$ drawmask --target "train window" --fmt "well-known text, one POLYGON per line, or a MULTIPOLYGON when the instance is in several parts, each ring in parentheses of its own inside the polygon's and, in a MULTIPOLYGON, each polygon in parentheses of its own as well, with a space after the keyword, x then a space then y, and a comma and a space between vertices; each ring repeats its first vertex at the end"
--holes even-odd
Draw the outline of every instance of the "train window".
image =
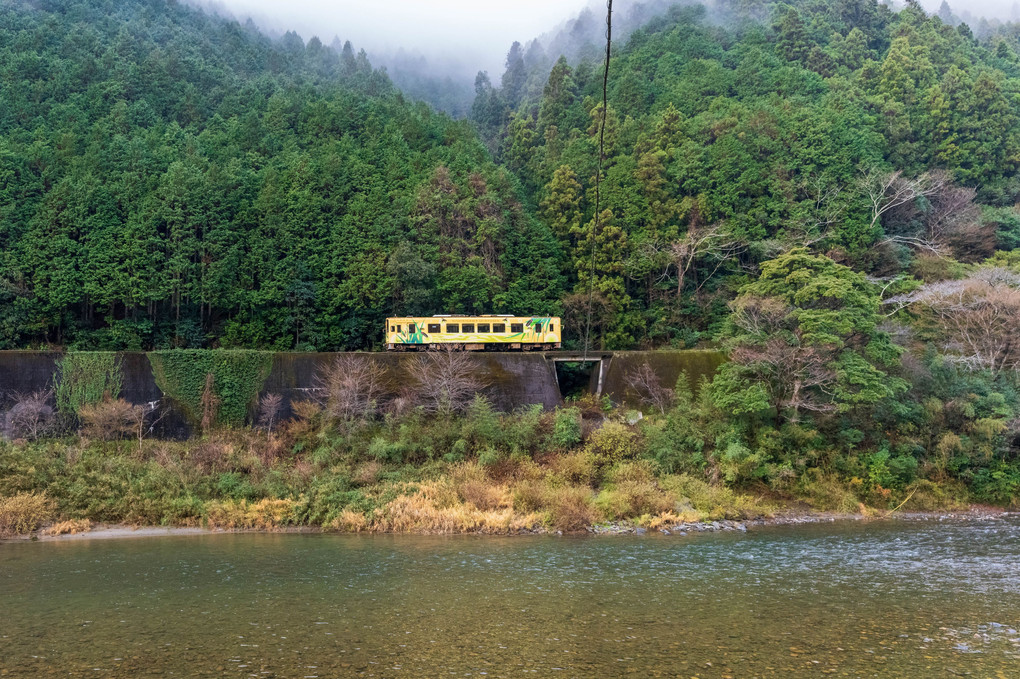
POLYGON ((550 332, 554 332, 554 324, 550 323, 549 326, 548 331, 550 332))
POLYGON ((446 333, 460 333, 460 324, 454 324, 448 323, 446 326, 446 333))
POLYGON ((510 325, 511 329, 511 333, 515 334, 524 332, 524 328, 523 324, 519 323, 511 323, 510 325))
POLYGON ((506 324, 493 324, 492 329, 492 333, 506 333, 506 324))
POLYGON ((542 325, 541 323, 538 323, 534 324, 534 331, 537 335, 542 333, 542 325))
POLYGON ((436 323, 437 324, 428 324, 428 333, 437 333, 437 335, 440 331, 440 324, 436 323))
POLYGON ((463 332, 466 333, 471 333, 475 332, 475 328, 474 324, 469 324, 465 323, 462 327, 463 327, 463 332))
POLYGON ((402 325, 397 325, 396 328, 396 332, 400 333, 401 331, 402 333, 402 325))
POLYGON ((408 327, 409 328, 408 333, 411 334, 415 334, 416 332, 416 326, 414 323, 410 323, 408 327))
POLYGON ((396 327, 394 326, 390 326, 390 332, 396 332, 396 327))
POLYGON ((481 324, 478 324, 478 332, 481 333, 486 333, 490 332, 490 324, 487 323, 483 324, 479 323, 481 324))

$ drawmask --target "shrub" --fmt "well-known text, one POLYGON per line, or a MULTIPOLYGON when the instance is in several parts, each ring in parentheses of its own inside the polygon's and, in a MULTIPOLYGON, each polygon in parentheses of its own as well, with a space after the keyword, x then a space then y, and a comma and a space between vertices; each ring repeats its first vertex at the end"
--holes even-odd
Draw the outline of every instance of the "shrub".
POLYGON ((550 522, 553 528, 565 532, 582 532, 597 520, 598 514, 593 504, 591 490, 585 487, 566 486, 555 488, 550 488, 546 495, 545 502, 549 512, 550 522))
POLYGON ((114 399, 107 396, 97 403, 82 405, 77 413, 82 425, 82 432, 87 438, 109 441, 132 437, 141 439, 143 430, 146 411, 144 406, 135 406, 122 399, 114 399))
POLYGON ((537 404, 520 410, 506 420, 503 435, 503 443, 507 450, 514 456, 529 456, 540 447, 543 407, 537 404))
POLYGON ((403 448, 399 442, 395 442, 391 443, 381 436, 375 436, 369 445, 367 452, 368 456, 379 462, 384 462, 401 463, 403 456, 403 448))
POLYGON ((553 427, 552 444, 561 449, 567 449, 581 442, 582 429, 581 412, 577 407, 560 408, 555 412, 553 427))
POLYGON ((37 391, 27 394, 21 394, 15 395, 15 403, 4 416, 3 425, 3 432, 9 439, 23 439, 34 440, 52 433, 56 428, 56 418, 54 410, 48 401, 53 392, 47 391, 37 391))
POLYGON ((675 509, 677 501, 658 488, 650 463, 646 462, 623 462, 607 472, 607 484, 597 497, 595 503, 606 518, 632 518, 644 515, 656 515, 675 509))
POLYGON ((384 467, 377 461, 371 461, 360 465, 355 471, 351 481, 360 486, 371 485, 378 482, 384 467))
POLYGON ((557 456, 550 461, 550 466, 554 474, 568 483, 590 485, 594 484, 597 472, 594 457, 586 451, 578 451, 571 453, 557 456))
POLYGON ((753 518, 770 515, 775 511, 772 506, 758 498, 738 493, 726 487, 710 484, 706 480, 686 474, 662 476, 658 481, 659 487, 675 501, 678 509, 682 511, 695 510, 703 520, 753 518))
POLYGON ((267 530, 297 523, 295 501, 287 499, 264 499, 257 502, 251 502, 244 500, 211 501, 206 503, 204 517, 208 526, 212 528, 231 529, 256 529, 267 530))
POLYGON ((463 436, 474 444, 475 449, 494 446, 498 444, 501 438, 501 431, 499 418, 488 399, 478 393, 467 408, 466 417, 463 429, 463 436))
POLYGON ((0 537, 9 537, 15 535, 30 533, 55 516, 55 503, 43 492, 38 493, 19 493, 11 497, 0 498, 0 537))
POLYGON ((633 457, 636 451, 635 440, 635 434, 622 423, 611 421, 605 423, 602 427, 594 431, 589 438, 585 447, 586 452, 591 455, 596 466, 600 468, 612 466, 621 461, 633 457))

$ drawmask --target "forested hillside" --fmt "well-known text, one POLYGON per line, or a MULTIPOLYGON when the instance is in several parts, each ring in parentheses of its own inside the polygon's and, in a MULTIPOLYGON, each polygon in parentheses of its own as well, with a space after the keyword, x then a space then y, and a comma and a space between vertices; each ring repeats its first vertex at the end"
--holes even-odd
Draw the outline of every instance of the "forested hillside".
MULTIPOLYGON (((899 13, 871 0, 767 2, 715 2, 711 8, 676 6, 615 45, 610 74, 603 208, 607 211, 597 237, 595 279, 599 336, 611 347, 689 343, 713 334, 737 288, 760 263, 794 246, 805 246, 870 275, 886 279, 909 273, 920 279, 946 277, 954 259, 971 263, 1018 244, 1020 225, 1014 205, 1018 198, 1020 72, 1015 25, 978 42, 966 25, 951 25, 910 3, 899 13)), ((542 220, 557 234, 565 255, 561 268, 576 296, 564 297, 568 318, 587 314, 597 130, 601 107, 602 63, 561 58, 550 69, 541 65, 534 46, 510 50, 507 70, 496 87, 480 78, 472 116, 501 164, 517 174, 542 220)))
POLYGON ((166 0, 42 0, 0 4, 0 348, 48 345, 110 349, 223 346, 321 350, 367 348, 380 340, 383 316, 393 312, 482 311, 544 313, 562 292, 556 241, 519 201, 514 178, 494 165, 468 122, 455 122, 405 98, 348 43, 338 50, 289 34, 275 43, 248 27, 166 0))

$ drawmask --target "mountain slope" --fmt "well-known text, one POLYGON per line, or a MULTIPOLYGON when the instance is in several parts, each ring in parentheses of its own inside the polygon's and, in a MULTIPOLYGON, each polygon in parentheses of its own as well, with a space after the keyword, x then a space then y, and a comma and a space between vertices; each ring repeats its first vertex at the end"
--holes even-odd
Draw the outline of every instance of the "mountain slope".
POLYGON ((55 0, 3 5, 0 11, 0 269, 0 347, 50 343, 109 349, 212 345, 315 349, 366 348, 381 339, 381 318, 396 312, 547 312, 560 294, 555 239, 519 205, 514 178, 494 166, 469 126, 403 100, 386 77, 347 45, 339 53, 312 39, 306 46, 293 33, 274 43, 252 29, 176 3, 153 0, 96 3, 55 0))

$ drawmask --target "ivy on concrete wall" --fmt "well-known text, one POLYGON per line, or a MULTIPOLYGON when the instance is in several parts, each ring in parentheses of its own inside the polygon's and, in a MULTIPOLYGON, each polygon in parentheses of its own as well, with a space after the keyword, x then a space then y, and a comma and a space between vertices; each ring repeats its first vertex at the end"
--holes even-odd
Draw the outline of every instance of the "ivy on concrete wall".
POLYGON ((113 352, 70 352, 57 361, 57 371, 54 376, 54 395, 59 412, 65 415, 76 415, 83 405, 94 404, 102 400, 105 394, 114 399, 119 397, 122 385, 121 359, 113 352))
POLYGON ((212 374, 211 387, 217 401, 215 424, 239 426, 244 424, 272 367, 273 353, 266 351, 242 350, 168 350, 148 353, 157 385, 164 395, 172 399, 195 425, 202 423, 204 411, 208 409, 208 399, 203 404, 203 393, 206 388, 208 374, 212 374))

